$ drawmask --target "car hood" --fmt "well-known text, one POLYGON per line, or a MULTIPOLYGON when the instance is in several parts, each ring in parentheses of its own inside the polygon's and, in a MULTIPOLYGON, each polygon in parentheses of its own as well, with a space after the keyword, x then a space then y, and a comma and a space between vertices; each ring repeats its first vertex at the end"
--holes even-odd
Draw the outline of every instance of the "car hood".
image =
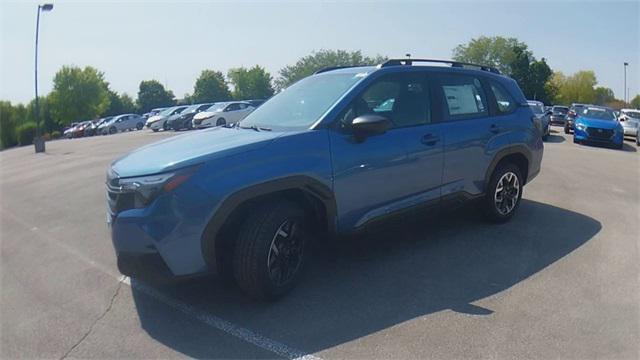
POLYGON ((208 111, 204 111, 195 115, 193 118, 196 119, 196 120, 209 118, 215 115, 220 113, 220 111, 216 111, 212 112, 208 111))
POLYGON ((146 122, 147 123, 152 123, 161 119, 165 117, 164 116, 156 115, 155 116, 149 117, 146 122))
POLYGON ((164 172, 196 164, 213 159, 233 155, 265 146, 273 140, 283 134, 282 132, 258 131, 247 129, 217 127, 206 130, 202 130, 172 137, 137 149, 116 160, 111 164, 111 168, 121 177, 139 176, 164 172))
POLYGON ((584 117, 580 117, 574 122, 577 124, 582 124, 588 127, 595 127, 605 129, 614 129, 621 125, 617 121, 596 119, 584 117))

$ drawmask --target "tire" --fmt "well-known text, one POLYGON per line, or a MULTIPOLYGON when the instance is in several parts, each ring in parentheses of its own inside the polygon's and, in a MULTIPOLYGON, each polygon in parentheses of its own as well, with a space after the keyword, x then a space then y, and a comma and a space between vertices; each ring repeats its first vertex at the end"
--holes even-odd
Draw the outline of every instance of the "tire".
POLYGON ((294 203, 284 200, 278 200, 263 203, 242 224, 236 241, 233 262, 233 272, 238 286, 250 297, 260 300, 273 300, 283 295, 292 289, 299 280, 305 263, 305 246, 308 241, 308 228, 304 211, 294 203))
POLYGON ((564 128, 564 133, 566 134, 570 134, 570 130, 566 125, 564 128))
POLYGON ((160 129, 155 129, 155 128, 151 130, 154 132, 158 132, 159 130, 160 129))
POLYGON ((117 129, 116 128, 112 126, 112 127, 109 128, 109 134, 113 134, 117 133, 117 129))
POLYGON ((575 135, 573 138, 573 143, 576 144, 580 144, 580 141, 575 138, 575 135))
POLYGON ((136 129, 138 130, 142 130, 144 126, 145 125, 141 122, 140 122, 136 124, 136 129))
POLYGON ((481 204, 483 214, 488 221, 496 223, 503 223, 509 220, 513 216, 520 204, 523 191, 523 179, 520 170, 515 164, 509 163, 499 165, 494 171, 487 185, 487 190, 481 204), (496 200, 502 192, 502 202, 496 200), (504 187, 502 191, 498 190, 499 183, 504 187), (505 191, 510 195, 505 199, 505 191))
POLYGON ((216 122, 216 126, 222 126, 226 125, 226 120, 223 118, 219 118, 216 122))
POLYGON ((162 126, 164 131, 167 131, 168 130, 168 126, 166 120, 163 124, 163 126, 162 126))

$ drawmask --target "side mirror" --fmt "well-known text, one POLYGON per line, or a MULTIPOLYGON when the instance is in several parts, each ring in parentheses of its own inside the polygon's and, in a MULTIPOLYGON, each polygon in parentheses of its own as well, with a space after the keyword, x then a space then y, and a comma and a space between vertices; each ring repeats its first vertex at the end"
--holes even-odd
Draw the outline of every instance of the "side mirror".
POLYGON ((357 139, 361 141, 365 138, 370 136, 379 135, 385 133, 391 126, 390 120, 383 116, 378 115, 374 114, 366 114, 358 117, 352 120, 352 130, 354 135, 357 139))

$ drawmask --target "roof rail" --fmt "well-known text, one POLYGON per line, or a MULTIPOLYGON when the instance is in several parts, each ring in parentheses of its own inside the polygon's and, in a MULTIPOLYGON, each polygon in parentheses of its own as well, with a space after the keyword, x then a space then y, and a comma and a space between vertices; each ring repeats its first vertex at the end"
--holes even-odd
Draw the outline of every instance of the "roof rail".
POLYGON ((452 67, 457 67, 461 68, 474 69, 491 72, 497 74, 501 74, 497 68, 489 66, 470 63, 454 61, 450 60, 428 59, 414 59, 409 58, 405 59, 390 59, 383 63, 378 66, 383 67, 403 65, 411 65, 415 62, 422 62, 439 63, 448 64, 452 67))
POLYGON ((357 67, 368 66, 373 66, 371 65, 349 65, 345 66, 331 66, 322 68, 313 73, 316 74, 318 74, 334 70, 340 69, 357 67))

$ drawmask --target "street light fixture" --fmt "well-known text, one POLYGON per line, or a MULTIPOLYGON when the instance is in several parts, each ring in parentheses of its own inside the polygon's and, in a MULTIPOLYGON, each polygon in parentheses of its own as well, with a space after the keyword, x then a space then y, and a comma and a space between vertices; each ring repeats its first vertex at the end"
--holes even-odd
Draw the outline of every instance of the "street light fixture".
POLYGON ((623 88, 624 100, 625 104, 626 104, 628 100, 627 97, 627 82, 626 77, 627 71, 627 67, 629 64, 628 62, 624 62, 624 90, 623 88))
POLYGON ((45 151, 45 146, 44 139, 40 135, 40 121, 38 90, 38 49, 39 27, 40 12, 43 11, 44 12, 53 10, 53 4, 49 3, 48 4, 38 5, 37 14, 36 28, 35 45, 35 109, 36 131, 36 135, 34 139, 35 152, 37 153, 45 151))

